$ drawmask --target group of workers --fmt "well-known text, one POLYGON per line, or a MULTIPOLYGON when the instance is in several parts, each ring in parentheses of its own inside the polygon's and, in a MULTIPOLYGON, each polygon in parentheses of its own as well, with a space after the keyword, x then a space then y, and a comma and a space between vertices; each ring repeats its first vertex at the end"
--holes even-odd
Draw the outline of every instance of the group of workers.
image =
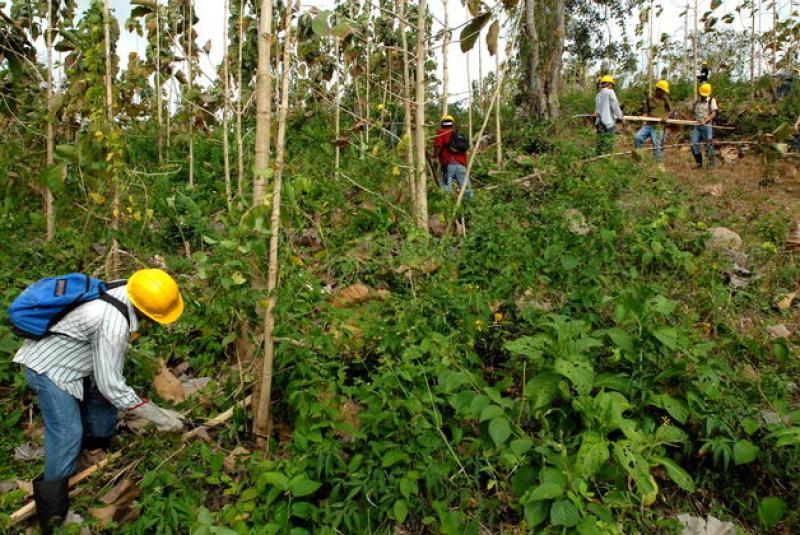
MULTIPOLYGON (((659 80, 655 85, 654 93, 645 95, 643 110, 647 116, 661 118, 661 123, 643 125, 634 136, 634 146, 640 149, 649 138, 652 142, 654 157, 657 162, 661 162, 663 158, 663 149, 665 142, 667 120, 674 118, 675 111, 670 100, 670 86, 666 80, 659 80)), ((692 126, 691 147, 697 169, 704 167, 701 144, 705 146, 708 167, 714 167, 713 130, 713 122, 718 112, 717 100, 712 97, 712 85, 703 80, 698 89, 698 96, 692 105, 691 112, 693 120, 697 122, 692 126)), ((599 90, 596 96, 594 118, 597 134, 596 151, 598 155, 611 152, 614 146, 616 123, 624 121, 624 115, 614 90, 615 80, 611 75, 603 75, 599 81, 599 90)))

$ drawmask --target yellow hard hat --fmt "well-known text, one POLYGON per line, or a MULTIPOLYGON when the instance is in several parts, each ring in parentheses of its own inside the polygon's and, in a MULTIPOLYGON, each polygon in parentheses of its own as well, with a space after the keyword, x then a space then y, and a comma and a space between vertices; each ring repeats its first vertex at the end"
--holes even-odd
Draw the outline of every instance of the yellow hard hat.
POLYGON ((384 110, 384 106, 385 107, 383 103, 378 103, 376 106, 376 111, 380 112, 384 110))
POLYGON ((135 272, 127 281, 127 293, 130 300, 137 309, 146 316, 161 324, 167 324, 172 323, 180 317, 184 309, 184 304, 177 283, 169 274, 159 269, 143 269, 135 272))
POLYGON ((454 118, 453 116, 448 114, 449 115, 443 115, 441 118, 441 122, 450 121, 450 122, 454 122, 454 118))
POLYGON ((655 85, 655 87, 664 91, 665 93, 669 94, 670 92, 669 83, 665 80, 659 80, 655 85))
POLYGON ((600 79, 600 83, 606 83, 615 84, 615 82, 614 78, 610 75, 603 75, 600 79))
POLYGON ((701 84, 698 91, 700 95, 706 97, 710 96, 712 92, 712 88, 711 84, 707 83, 702 83, 704 84, 701 84))

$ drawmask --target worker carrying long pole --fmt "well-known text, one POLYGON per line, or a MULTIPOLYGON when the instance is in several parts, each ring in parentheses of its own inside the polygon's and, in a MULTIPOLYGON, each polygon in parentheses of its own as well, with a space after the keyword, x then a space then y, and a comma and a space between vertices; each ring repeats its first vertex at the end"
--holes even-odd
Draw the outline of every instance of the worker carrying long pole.
POLYGON ((174 411, 160 407, 136 394, 126 382, 122 372, 130 339, 148 319, 161 324, 172 324, 183 312, 184 304, 176 282, 168 273, 157 269, 144 269, 135 272, 128 280, 107 283, 79 274, 43 279, 26 289, 9 308, 9 319, 14 323, 16 332, 28 338, 17 352, 13 361, 22 365, 27 384, 35 392, 44 421, 45 460, 44 475, 33 482, 33 492, 42 533, 49 534, 62 523, 68 512, 69 502, 68 478, 81 468, 80 463, 90 464, 107 450, 116 425, 118 410, 125 410, 153 423, 159 431, 180 431, 183 427, 182 417, 174 411))
POLYGON ((665 121, 671 118, 673 112, 671 102, 669 96, 670 91, 669 84, 666 80, 660 80, 656 83, 654 95, 645 94, 643 107, 646 115, 660 117, 663 122, 652 124, 644 124, 635 135, 634 140, 634 144, 635 148, 641 148, 647 139, 651 139, 654 148, 653 153, 656 161, 661 162, 663 158, 663 147, 665 143, 666 135, 665 121))
POLYGON ((705 145, 708 163, 708 167, 714 167, 714 149, 712 143, 713 132, 712 123, 718 112, 717 100, 711 97, 712 89, 711 83, 704 83, 700 85, 698 90, 699 96, 694 102, 692 108, 693 117, 699 124, 693 126, 691 137, 692 149, 692 153, 696 163, 695 169, 701 169, 703 166, 703 160, 700 146, 701 142, 705 145))

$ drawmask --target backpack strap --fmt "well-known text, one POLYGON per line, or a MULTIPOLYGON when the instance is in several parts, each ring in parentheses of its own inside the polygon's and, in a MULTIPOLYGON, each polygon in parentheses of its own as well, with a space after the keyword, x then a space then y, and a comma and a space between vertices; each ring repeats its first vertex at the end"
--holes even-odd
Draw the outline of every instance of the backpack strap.
POLYGON ((129 311, 128 306, 118 299, 107 293, 109 290, 125 286, 129 282, 125 279, 116 281, 106 284, 99 297, 99 299, 108 303, 115 307, 123 316, 130 326, 130 322, 129 311))

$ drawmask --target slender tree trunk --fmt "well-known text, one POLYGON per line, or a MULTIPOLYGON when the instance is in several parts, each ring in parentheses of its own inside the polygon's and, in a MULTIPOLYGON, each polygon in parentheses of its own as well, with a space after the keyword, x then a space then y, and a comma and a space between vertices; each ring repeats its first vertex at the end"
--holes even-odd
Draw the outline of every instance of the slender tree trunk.
POLYGON ((689 56, 688 21, 688 14, 691 6, 687 3, 686 8, 684 15, 684 63, 683 67, 684 73, 684 78, 688 78, 689 74, 689 56))
POLYGON ((485 106, 484 99, 483 73, 482 50, 482 46, 479 38, 477 43, 478 55, 478 93, 477 97, 478 103, 478 108, 482 110, 485 106))
POLYGON ((771 35, 772 42, 771 51, 772 55, 771 70, 771 87, 773 96, 777 97, 777 77, 775 76, 777 72, 777 29, 778 23, 777 4, 777 0, 772 0, 772 37, 771 35))
MULTIPOLYGON (((106 117, 108 132, 112 131, 114 127, 113 94, 112 89, 112 70, 110 24, 109 0, 103 0, 104 34, 105 62, 106 117)), ((112 190, 112 218, 111 222, 112 232, 117 233, 120 228, 120 190, 119 178, 113 167, 113 163, 109 162, 111 184, 112 190)), ((119 269, 119 247, 116 235, 112 239, 112 247, 107 268, 111 276, 117 276, 119 269)))
POLYGON ((269 411, 271 399, 271 387, 273 371, 274 349, 274 340, 273 336, 275 321, 274 313, 277 297, 274 292, 277 286, 279 266, 278 257, 281 205, 281 192, 285 147, 286 122, 289 104, 289 81, 291 66, 292 32, 292 0, 287 0, 285 20, 285 33, 283 56, 283 71, 281 77, 281 100, 279 109, 274 181, 271 214, 267 288, 268 302, 265 314, 265 348, 260 381, 260 388, 254 422, 254 430, 258 442, 263 445, 271 430, 271 424, 269 411))
POLYGON ((159 165, 163 160, 163 110, 161 76, 161 30, 160 7, 159 0, 156 0, 155 5, 156 41, 155 81, 155 85, 158 127, 157 138, 157 148, 159 165))
POLYGON ((530 113, 532 118, 541 117, 546 114, 547 106, 540 76, 540 46, 538 32, 535 19, 535 4, 536 0, 525 0, 525 30, 527 35, 530 48, 530 53, 528 59, 528 86, 530 113))
MULTIPOLYGON (((168 154, 171 147, 172 115, 171 108, 174 102, 175 81, 174 76, 170 78, 168 86, 167 123, 167 136, 166 143, 168 154)), ((170 50, 172 51, 176 45, 176 37, 178 34, 178 23, 175 13, 171 13, 172 21, 172 32, 170 40, 170 50)))
POLYGON ((256 128, 253 197, 253 206, 264 204, 266 193, 266 184, 270 155, 272 92, 271 53, 272 31, 272 0, 261 0, 258 46, 258 60, 256 84, 256 128))
POLYGON ((337 65, 335 74, 336 78, 334 86, 335 118, 335 138, 337 142, 335 146, 335 176, 338 181, 339 176, 341 151, 338 142, 340 135, 340 90, 342 71, 339 65, 340 59, 339 55, 340 47, 338 37, 334 37, 335 42, 334 47, 334 60, 336 65, 337 65))
POLYGON ((499 49, 495 54, 495 75, 498 86, 496 90, 498 95, 497 100, 497 104, 495 108, 496 152, 496 162, 498 167, 503 167, 502 144, 501 119, 500 113, 502 100, 502 89, 500 77, 500 72, 499 49))
POLYGON ((448 0, 442 0, 443 7, 444 27, 444 31, 442 59, 443 70, 442 83, 442 113, 447 116, 448 113, 449 87, 449 79, 448 60, 449 46, 451 39, 449 24, 448 0))
MULTIPOLYGON (((559 97, 561 88, 561 75, 563 60, 563 51, 565 36, 565 18, 566 0, 555 0, 554 11, 554 26, 552 46, 548 63, 548 78, 546 84, 548 119, 557 119, 560 115, 559 97)), ((496 103, 499 107, 500 102, 496 103)))
POLYGON ((244 92, 242 69, 242 59, 244 35, 243 30, 243 24, 244 12, 246 5, 245 0, 240 0, 238 27, 238 48, 237 71, 237 84, 239 93, 238 98, 236 125, 237 165, 237 194, 241 203, 244 199, 244 164, 243 135, 242 118, 244 111, 244 92))
POLYGON ((654 4, 653 0, 650 0, 648 10, 648 49, 647 72, 647 87, 648 95, 652 94, 653 66, 653 16, 654 4))
POLYGON ((697 0, 694 0, 693 11, 694 25, 692 46, 693 50, 693 71, 692 75, 693 83, 693 93, 696 99, 698 87, 697 72, 698 74, 698 27, 697 0))
POLYGON ((467 100, 468 116, 468 128, 469 140, 472 141, 473 137, 473 105, 472 100, 473 94, 472 88, 473 88, 470 71, 470 57, 471 51, 465 55, 466 67, 466 74, 468 86, 467 100))
POLYGON ((224 179, 226 195, 226 202, 229 210, 231 209, 232 197, 233 194, 232 189, 230 167, 229 140, 229 121, 230 99, 229 74, 228 39, 228 30, 229 0, 223 0, 223 19, 224 23, 223 44, 223 62, 222 66, 223 76, 223 89, 224 93, 223 108, 223 147, 224 179))
POLYGON ((408 174, 408 181, 411 198, 411 203, 412 213, 416 214, 418 204, 415 171, 412 124, 411 116, 412 112, 411 105, 411 91, 410 70, 407 37, 407 30, 410 28, 403 28, 405 17, 405 0, 399 0, 397 9, 399 14, 401 30, 401 40, 403 63, 403 90, 404 114, 404 125, 405 137, 407 141, 406 146, 406 163, 408 174))
MULTIPOLYGON (((365 65, 366 76, 365 93, 366 103, 364 117, 369 118, 372 112, 371 97, 371 68, 372 46, 373 27, 372 14, 372 0, 367 0, 366 6, 367 26, 366 60, 365 65)), ((370 121, 368 120, 364 128, 366 144, 370 143, 370 121)))
POLYGON ((417 195, 417 207, 416 218, 417 226, 424 231, 428 232, 427 183, 428 174, 426 168, 425 102, 425 72, 426 48, 426 35, 425 26, 427 15, 427 0, 418 0, 416 58, 416 107, 415 111, 416 127, 416 143, 417 159, 416 163, 417 195))
MULTIPOLYGON (((53 122, 55 118, 52 114, 52 109, 54 96, 53 91, 53 65, 52 56, 53 52, 52 33, 54 23, 52 15, 52 0, 48 0, 47 5, 47 30, 45 34, 47 50, 47 94, 46 105, 47 111, 45 115, 46 121, 46 164, 48 168, 54 166, 54 129, 53 122)), ((51 241, 55 235, 55 224, 54 201, 52 193, 49 187, 45 186, 44 193, 44 209, 46 224, 46 240, 51 241)))
POLYGON ((751 4, 750 8, 751 14, 750 43, 749 73, 751 90, 751 98, 755 99, 755 47, 756 7, 755 0, 751 0, 751 4))
POLYGON ((194 138, 193 140, 195 111, 193 101, 193 46, 194 41, 193 28, 193 0, 188 0, 188 13, 186 38, 187 40, 187 68, 188 90, 188 100, 189 118, 188 125, 189 147, 188 164, 189 186, 194 188, 194 138))

